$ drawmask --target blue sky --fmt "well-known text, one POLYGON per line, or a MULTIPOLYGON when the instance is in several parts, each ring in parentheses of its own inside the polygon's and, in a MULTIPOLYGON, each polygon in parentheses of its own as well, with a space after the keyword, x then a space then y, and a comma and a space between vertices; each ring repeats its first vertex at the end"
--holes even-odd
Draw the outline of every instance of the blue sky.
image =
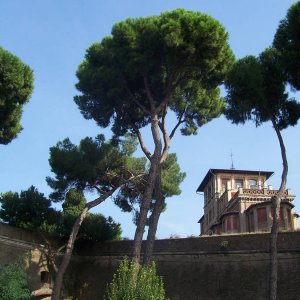
MULTIPOLYGON (((0 2, 0 46, 18 56, 35 71, 35 89, 29 104, 25 107, 22 119, 24 129, 14 141, 6 146, 0 145, 0 192, 25 190, 32 184, 48 196, 50 190, 45 181, 46 176, 51 176, 49 164, 49 148, 68 136, 72 142, 78 143, 83 137, 104 133, 108 139, 111 131, 98 128, 93 121, 87 121, 82 117, 73 100, 77 92, 74 86, 77 81, 75 75, 76 70, 83 58, 87 47, 108 35, 114 23, 130 17, 137 17, 153 15, 180 7, 207 13, 221 22, 229 32, 230 44, 237 58, 250 54, 257 55, 271 44, 280 20, 285 17, 287 10, 295 1, 283 0, 150 0, 112 0, 108 1, 81 0, 10 0, 0 2)), ((275 188, 279 187, 282 168, 279 145, 274 131, 269 122, 258 128, 251 123, 241 126, 232 125, 222 117, 200 128, 197 136, 184 137, 177 134, 172 141, 171 152, 176 152, 182 169, 188 175, 181 186, 182 195, 168 199, 168 209, 161 217, 157 236, 161 238, 176 234, 183 237, 200 234, 197 222, 203 213, 203 197, 196 194, 196 189, 209 168, 230 168, 231 163, 230 156, 232 150, 235 169, 244 169, 274 171, 274 175, 269 181, 275 188)), ((300 164, 298 155, 300 143, 299 139, 300 125, 282 132, 286 145, 289 163, 288 187, 292 189, 293 193, 300 196, 299 174, 300 164)), ((109 199, 95 210, 111 216, 123 226, 123 236, 132 238, 135 230, 129 213, 122 213, 109 199)), ((294 209, 300 213, 300 201, 296 199, 294 209)), ((151 143, 149 132, 145 129, 146 143, 151 143)), ((292 95, 300 100, 299 93, 292 95)))

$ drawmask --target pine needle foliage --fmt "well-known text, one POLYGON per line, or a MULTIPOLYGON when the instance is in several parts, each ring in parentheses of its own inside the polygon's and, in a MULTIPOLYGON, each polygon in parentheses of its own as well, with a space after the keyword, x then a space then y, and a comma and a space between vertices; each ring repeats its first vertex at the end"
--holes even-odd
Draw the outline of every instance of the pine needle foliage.
POLYGON ((154 261, 151 266, 147 267, 139 266, 136 262, 129 261, 126 257, 121 263, 116 273, 113 278, 112 282, 109 285, 108 284, 104 300, 168 300, 165 295, 164 285, 161 277, 157 275, 154 261))

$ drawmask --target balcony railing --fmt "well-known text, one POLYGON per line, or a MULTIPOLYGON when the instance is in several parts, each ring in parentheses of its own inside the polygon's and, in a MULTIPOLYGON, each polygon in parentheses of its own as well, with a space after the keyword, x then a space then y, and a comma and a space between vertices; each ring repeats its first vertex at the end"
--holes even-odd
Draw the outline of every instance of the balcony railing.
MULTIPOLYGON (((257 202, 263 202, 269 199, 271 198, 269 197, 275 196, 278 192, 278 190, 271 190, 266 188, 262 189, 238 188, 239 189, 229 190, 225 190, 225 192, 219 197, 218 202, 218 217, 222 214, 235 203, 241 197, 248 197, 252 198, 257 202)), ((285 190, 284 192, 284 196, 285 196, 287 200, 292 201, 294 197, 294 196, 290 194, 289 190, 285 190)))
MULTIPOLYGON (((251 189, 241 188, 242 194, 257 195, 265 195, 272 196, 277 194, 278 192, 278 190, 261 189, 251 189)), ((284 193, 285 196, 288 196, 288 190, 285 190, 284 193)))

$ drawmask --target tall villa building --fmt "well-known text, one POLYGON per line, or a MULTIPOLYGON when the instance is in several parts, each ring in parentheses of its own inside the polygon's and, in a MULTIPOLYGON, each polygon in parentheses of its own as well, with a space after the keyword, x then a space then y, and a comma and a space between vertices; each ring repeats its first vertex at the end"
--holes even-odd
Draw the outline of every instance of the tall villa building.
MULTIPOLYGON (((279 190, 273 190, 272 186, 268 185, 267 181, 273 174, 273 172, 263 171, 235 170, 236 169, 210 169, 196 191, 204 193, 204 214, 199 221, 200 225, 201 235, 226 233, 226 234, 246 232, 269 231, 272 225, 273 213, 271 199, 279 190)), ((288 188, 282 200, 280 211, 280 230, 293 230, 297 229, 297 218, 300 216, 293 212, 294 205, 292 203, 295 197, 288 188)))

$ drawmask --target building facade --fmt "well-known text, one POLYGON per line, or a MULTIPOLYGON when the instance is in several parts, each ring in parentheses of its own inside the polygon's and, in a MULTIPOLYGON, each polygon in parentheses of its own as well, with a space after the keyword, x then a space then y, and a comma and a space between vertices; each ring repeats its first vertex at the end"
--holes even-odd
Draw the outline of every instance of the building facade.
MULTIPOLYGON (((199 219, 201 235, 210 234, 219 234, 224 233, 228 234, 246 232, 268 231, 272 228, 273 212, 271 199, 279 190, 273 190, 272 186, 268 185, 267 181, 273 174, 273 172, 263 171, 236 170, 234 169, 210 169, 198 187, 197 192, 202 192, 204 196, 204 215, 199 219)), ((299 216, 292 211, 294 206, 292 203, 295 197, 288 188, 284 193, 284 199, 282 199, 280 211, 280 230, 293 230, 297 229, 297 219, 299 216)))

